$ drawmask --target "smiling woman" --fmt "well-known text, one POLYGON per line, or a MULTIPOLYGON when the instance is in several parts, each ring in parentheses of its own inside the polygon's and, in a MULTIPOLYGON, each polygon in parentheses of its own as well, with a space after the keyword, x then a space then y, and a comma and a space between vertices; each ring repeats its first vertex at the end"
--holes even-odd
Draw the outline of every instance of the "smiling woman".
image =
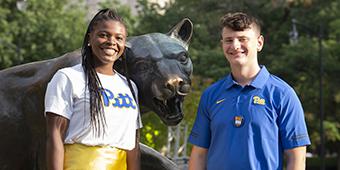
POLYGON ((46 91, 45 102, 45 108, 47 124, 47 157, 48 169, 87 169, 91 170, 100 169, 109 170, 118 169, 122 170, 129 169, 140 169, 140 158, 138 133, 138 129, 141 128, 141 122, 136 93, 137 89, 136 85, 128 79, 114 70, 114 63, 124 53, 127 33, 126 28, 121 17, 114 10, 108 9, 103 9, 97 13, 89 24, 84 40, 82 50, 82 63, 74 66, 61 69, 55 74, 49 83, 46 91))
POLYGON ((117 21, 107 21, 101 22, 95 25, 93 30, 89 34, 89 44, 88 44, 91 48, 93 53, 97 72, 100 72, 104 74, 114 74, 112 68, 115 61, 123 54, 125 46, 126 40, 126 31, 125 26, 121 23, 117 21), (105 69, 105 65, 107 65, 109 69, 105 69))

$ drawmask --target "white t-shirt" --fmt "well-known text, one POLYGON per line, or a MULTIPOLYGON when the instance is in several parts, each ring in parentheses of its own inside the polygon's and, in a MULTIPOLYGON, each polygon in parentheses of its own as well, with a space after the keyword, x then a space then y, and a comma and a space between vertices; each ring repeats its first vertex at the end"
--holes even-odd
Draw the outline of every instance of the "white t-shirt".
MULTIPOLYGON (((45 97, 45 112, 51 112, 69 119, 69 126, 66 133, 66 137, 64 143, 68 144, 77 143, 92 146, 112 146, 123 149, 130 150, 135 147, 136 128, 137 129, 142 127, 138 105, 136 103, 126 81, 125 77, 116 72, 113 76, 97 73, 102 85, 105 90, 102 94, 104 113, 106 121, 105 134, 100 134, 99 138, 95 134, 94 129, 90 124, 90 114, 89 99, 90 97, 88 89, 85 85, 85 75, 81 64, 78 65, 58 70, 48 85, 45 97)), ((137 98, 137 90, 136 85, 132 82, 133 87, 137 98)))

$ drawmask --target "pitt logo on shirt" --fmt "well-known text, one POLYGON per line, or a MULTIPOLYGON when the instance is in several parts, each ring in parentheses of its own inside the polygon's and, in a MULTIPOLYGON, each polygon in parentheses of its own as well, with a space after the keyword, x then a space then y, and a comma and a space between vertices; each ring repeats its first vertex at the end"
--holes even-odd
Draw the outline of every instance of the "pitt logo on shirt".
POLYGON ((115 95, 109 90, 104 88, 101 92, 102 94, 102 100, 105 107, 107 107, 111 106, 115 107, 124 108, 122 107, 136 109, 136 105, 132 97, 125 93, 126 94, 119 93, 116 95, 115 95))
POLYGON ((253 99, 253 103, 256 104, 261 105, 265 105, 265 100, 260 98, 259 96, 254 96, 253 99))

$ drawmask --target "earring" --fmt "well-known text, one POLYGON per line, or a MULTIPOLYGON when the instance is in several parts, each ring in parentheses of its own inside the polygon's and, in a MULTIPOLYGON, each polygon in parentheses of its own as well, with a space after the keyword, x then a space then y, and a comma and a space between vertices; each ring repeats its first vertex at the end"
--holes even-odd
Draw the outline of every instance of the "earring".
POLYGON ((91 46, 89 42, 88 44, 86 45, 90 47, 91 46))

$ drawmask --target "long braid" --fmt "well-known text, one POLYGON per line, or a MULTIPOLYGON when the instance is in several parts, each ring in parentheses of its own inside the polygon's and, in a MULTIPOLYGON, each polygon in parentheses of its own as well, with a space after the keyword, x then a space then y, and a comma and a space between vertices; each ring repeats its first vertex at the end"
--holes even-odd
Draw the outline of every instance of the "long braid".
MULTIPOLYGON (((99 136, 101 132, 101 126, 98 125, 101 125, 106 126, 106 122, 105 117, 103 113, 102 99, 101 95, 102 91, 102 86, 98 76, 95 69, 94 68, 91 63, 89 63, 90 69, 89 69, 85 72, 88 77, 87 80, 88 80, 87 85, 90 95, 90 111, 91 123, 95 128, 95 132, 96 136, 99 136)), ((105 133, 105 128, 103 128, 103 133, 105 133)))

